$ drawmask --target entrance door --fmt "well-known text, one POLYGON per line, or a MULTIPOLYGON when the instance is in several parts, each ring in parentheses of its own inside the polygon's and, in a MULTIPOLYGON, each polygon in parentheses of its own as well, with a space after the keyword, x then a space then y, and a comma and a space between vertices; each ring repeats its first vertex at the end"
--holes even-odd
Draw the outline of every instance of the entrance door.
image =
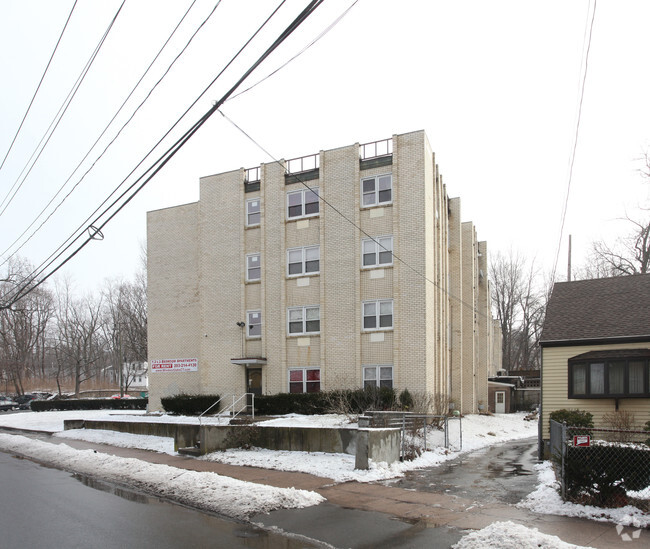
POLYGON ((495 413, 506 413, 505 398, 505 391, 495 391, 495 413))
MULTIPOLYGON (((262 395, 262 372, 261 368, 246 368, 246 392, 251 393, 256 396, 262 395)), ((253 397, 249 394, 246 396, 247 402, 248 413, 252 413, 253 409, 253 397)))
POLYGON ((248 393, 252 393, 258 396, 262 394, 262 368, 248 368, 246 371, 246 387, 248 393))

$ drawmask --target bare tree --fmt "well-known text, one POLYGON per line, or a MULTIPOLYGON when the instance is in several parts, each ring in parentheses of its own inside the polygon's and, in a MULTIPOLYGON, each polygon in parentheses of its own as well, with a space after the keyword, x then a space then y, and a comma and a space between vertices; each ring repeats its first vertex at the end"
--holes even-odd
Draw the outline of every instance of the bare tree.
POLYGON ((533 260, 530 264, 521 256, 511 252, 507 257, 499 253, 491 255, 490 270, 492 301, 502 332, 503 368, 508 370, 539 368, 539 338, 543 322, 548 292, 542 286, 539 273, 533 260))
MULTIPOLYGON (((9 307, 0 310, 0 357, 4 364, 5 376, 19 395, 24 393, 23 380, 38 373, 41 353, 45 346, 45 336, 52 313, 52 297, 49 291, 43 286, 39 286, 9 307)), ((32 268, 26 261, 20 259, 8 262, 7 272, 0 284, 0 295, 4 296, 12 293, 14 289, 25 281, 32 268)))
POLYGON ((141 271, 136 276, 134 282, 115 281, 107 282, 103 290, 104 304, 104 316, 103 327, 106 339, 109 344, 114 366, 119 376, 121 392, 126 391, 135 378, 142 373, 142 369, 136 365, 147 361, 147 327, 146 304, 146 275, 141 271))
POLYGON ((63 285, 58 286, 57 296, 58 300, 56 313, 57 329, 57 361, 59 365, 59 371, 68 371, 74 378, 75 396, 79 395, 80 387, 82 383, 96 376, 100 370, 95 366, 101 361, 104 354, 104 346, 100 331, 101 311, 102 301, 87 297, 80 299, 75 299, 72 295, 69 281, 65 281, 63 285))
POLYGON ((588 274, 593 278, 639 274, 645 274, 650 272, 650 220, 648 216, 638 219, 626 216, 625 220, 629 228, 628 233, 616 239, 614 243, 610 244, 605 241, 597 241, 593 243, 591 253, 584 274, 588 274))
MULTIPOLYGON (((627 228, 626 233, 619 237, 612 243, 602 240, 593 242, 591 251, 586 265, 578 275, 582 278, 598 278, 650 273, 650 217, 648 208, 640 207, 638 216, 633 217, 626 215, 623 219, 627 228)), ((638 170, 645 183, 650 183, 650 154, 646 151, 642 160, 644 165, 638 170)))

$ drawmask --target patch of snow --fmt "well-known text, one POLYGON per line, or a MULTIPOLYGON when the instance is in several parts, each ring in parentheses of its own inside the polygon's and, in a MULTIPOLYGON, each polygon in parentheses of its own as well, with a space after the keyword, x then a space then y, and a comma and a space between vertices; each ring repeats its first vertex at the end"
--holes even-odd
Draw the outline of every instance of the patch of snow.
POLYGON ((531 528, 509 521, 495 522, 482 529, 464 536, 458 543, 452 546, 453 549, 538 549, 542 547, 546 549, 592 549, 567 543, 556 536, 541 533, 535 528, 531 528))
POLYGON ((562 501, 558 491, 559 483, 556 479, 552 464, 549 460, 535 466, 537 470, 539 483, 536 489, 516 506, 528 509, 537 513, 578 517, 604 522, 613 522, 620 525, 638 528, 645 528, 650 527, 650 516, 632 505, 619 508, 603 508, 562 501))
POLYGON ((138 489, 186 504, 195 506, 235 518, 241 518, 282 508, 301 508, 319 504, 326 500, 315 492, 290 488, 278 488, 239 480, 208 472, 196 472, 130 458, 123 458, 89 450, 75 450, 63 444, 56 445, 18 435, 0 434, 0 449, 12 452, 65 469, 120 483, 126 482, 138 489))
POLYGON ((106 430, 82 429, 75 429, 54 433, 54 437, 87 441, 97 443, 108 444, 112 446, 126 448, 135 448, 163 453, 172 455, 176 454, 174 447, 174 439, 170 437, 166 437, 132 434, 106 430))

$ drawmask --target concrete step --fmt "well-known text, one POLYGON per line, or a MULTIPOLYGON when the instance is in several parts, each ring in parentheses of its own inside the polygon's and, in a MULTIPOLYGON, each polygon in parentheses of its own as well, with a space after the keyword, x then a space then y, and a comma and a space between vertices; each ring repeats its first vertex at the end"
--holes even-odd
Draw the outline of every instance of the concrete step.
POLYGON ((182 455, 187 455, 197 457, 201 455, 201 451, 199 447, 192 446, 192 447, 179 448, 178 453, 182 455))

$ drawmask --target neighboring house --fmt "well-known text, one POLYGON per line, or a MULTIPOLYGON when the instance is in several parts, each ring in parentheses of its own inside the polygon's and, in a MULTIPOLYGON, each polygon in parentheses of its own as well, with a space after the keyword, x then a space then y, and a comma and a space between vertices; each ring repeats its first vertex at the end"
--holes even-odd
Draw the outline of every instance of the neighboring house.
POLYGON ((136 391, 137 390, 146 390, 148 386, 148 366, 147 362, 133 362, 131 363, 124 363, 123 377, 124 385, 128 390, 136 391))
POLYGON ((542 349, 542 408, 540 438, 546 442, 549 438, 549 416, 552 411, 560 409, 581 409, 593 414, 595 427, 603 427, 603 416, 621 409, 634 414, 637 427, 641 428, 650 418, 650 373, 649 369, 650 349, 650 274, 568 282, 556 283, 549 301, 540 342, 542 349))
POLYGON ((500 336, 491 315, 486 242, 479 242, 472 222, 460 222, 460 200, 448 198, 425 133, 419 131, 364 145, 357 144, 291 160, 201 178, 199 202, 148 213, 148 245, 149 409, 160 409, 160 397, 181 393, 218 393, 229 401, 232 395, 315 391, 373 386, 429 392, 453 400, 455 408, 470 414, 487 402, 487 379, 501 361, 500 336))

